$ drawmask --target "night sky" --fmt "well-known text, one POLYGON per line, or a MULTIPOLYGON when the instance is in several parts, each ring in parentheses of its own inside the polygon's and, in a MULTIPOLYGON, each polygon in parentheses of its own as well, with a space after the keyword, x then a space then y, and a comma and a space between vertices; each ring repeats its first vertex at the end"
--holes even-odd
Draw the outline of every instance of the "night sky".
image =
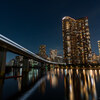
POLYGON ((100 0, 0 0, 0 33, 14 41, 28 49, 32 51, 33 52, 37 53, 41 44, 45 44, 47 47, 46 46, 47 52, 47 54, 49 54, 50 49, 57 49, 59 54, 62 54, 63 50, 62 33, 62 17, 67 16, 73 17, 73 18, 77 19, 83 17, 88 16, 89 21, 90 35, 91 37, 92 51, 98 54, 98 47, 97 42, 100 38, 100 0))

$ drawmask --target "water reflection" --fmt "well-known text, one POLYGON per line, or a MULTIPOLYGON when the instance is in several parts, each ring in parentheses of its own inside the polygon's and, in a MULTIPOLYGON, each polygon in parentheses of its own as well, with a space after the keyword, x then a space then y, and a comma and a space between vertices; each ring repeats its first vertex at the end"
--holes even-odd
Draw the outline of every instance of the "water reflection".
POLYGON ((50 68, 37 69, 31 68, 27 69, 17 68, 11 68, 8 70, 6 70, 5 77, 6 78, 0 79, 0 99, 4 100, 7 99, 11 100, 13 97, 13 100, 17 98, 18 99, 24 100, 26 98, 30 100, 34 99, 32 98, 37 98, 37 100, 40 100, 40 98, 46 100, 47 100, 46 96, 55 100, 55 98, 56 96, 56 99, 67 100, 97 100, 100 96, 99 94, 100 90, 100 70, 96 70, 77 69, 59 68, 60 67, 55 68, 54 67, 50 68), (11 90, 10 92, 8 91, 11 90), (6 94, 6 98, 5 96, 6 94))
POLYGON ((64 83, 66 95, 66 100, 78 100, 76 99, 85 100, 97 100, 96 84, 96 81, 98 81, 97 79, 100 77, 96 75, 100 73, 99 72, 98 70, 81 70, 75 69, 77 70, 73 69, 73 70, 71 69, 67 70, 66 68, 65 70, 64 79, 64 83), (65 73, 68 72, 67 74, 65 73))
POLYGON ((58 81, 61 76, 64 75, 63 78, 64 76, 64 82, 65 98, 67 100, 97 100, 96 82, 100 82, 99 80, 100 78, 99 79, 100 74, 100 70, 88 70, 82 69, 84 70, 80 69, 62 69, 56 68, 58 69, 53 69, 55 70, 51 69, 50 71, 51 72, 47 74, 47 80, 50 80, 50 84, 52 87, 53 88, 57 87, 59 83, 58 81))
POLYGON ((7 99, 11 100, 12 98, 14 99, 18 98, 16 97, 19 96, 24 93, 28 90, 33 86, 34 86, 34 85, 38 80, 38 79, 42 77, 43 76, 38 76, 38 69, 30 69, 14 68, 7 68, 6 70, 5 77, 0 79, 0 100, 7 100, 7 99))
MULTIPOLYGON (((50 84, 54 89, 56 87, 58 83, 58 78, 57 80, 56 72, 59 76, 59 69, 56 70, 55 68, 55 70, 51 69, 49 73, 49 78, 50 84)), ((47 74, 47 76, 48 76, 48 75, 47 74)), ((48 77, 47 78, 48 80, 48 77)))

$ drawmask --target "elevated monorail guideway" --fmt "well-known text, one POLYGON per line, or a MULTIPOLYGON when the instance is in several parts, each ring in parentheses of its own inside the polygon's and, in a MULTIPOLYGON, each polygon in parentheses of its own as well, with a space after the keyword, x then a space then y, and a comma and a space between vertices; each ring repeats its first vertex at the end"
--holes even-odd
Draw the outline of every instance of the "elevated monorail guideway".
POLYGON ((0 64, 1 66, 5 66, 6 56, 6 52, 8 51, 24 56, 25 58, 32 59, 33 59, 39 62, 44 63, 50 64, 61 65, 66 65, 66 63, 61 63, 49 61, 39 56, 27 49, 15 42, 0 34, 0 56, 1 54, 0 60, 0 64))

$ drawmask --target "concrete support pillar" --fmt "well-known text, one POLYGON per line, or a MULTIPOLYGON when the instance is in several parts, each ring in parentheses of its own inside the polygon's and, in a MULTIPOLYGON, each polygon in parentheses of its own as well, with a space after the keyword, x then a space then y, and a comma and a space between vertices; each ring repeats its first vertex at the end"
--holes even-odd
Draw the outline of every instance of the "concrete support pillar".
POLYGON ((4 48, 0 47, 0 76, 3 76, 5 72, 6 60, 6 50, 4 48))
POLYGON ((23 66, 24 68, 28 68, 29 66, 29 59, 27 57, 23 57, 23 66))
POLYGON ((46 65, 47 64, 42 62, 41 65, 41 67, 45 67, 46 65))
POLYGON ((47 67, 50 68, 50 64, 47 64, 47 67))
POLYGON ((3 91, 4 79, 0 79, 0 100, 2 100, 3 91))
POLYGON ((28 88, 28 72, 29 72, 26 67, 22 72, 22 77, 23 75, 21 85, 21 90, 24 91, 27 86, 28 88))
POLYGON ((59 68, 63 67, 60 65, 59 65, 58 64, 59 68))
POLYGON ((44 63, 42 61, 40 66, 43 67, 44 65, 44 63))
POLYGON ((49 72, 50 70, 50 64, 47 65, 49 72))

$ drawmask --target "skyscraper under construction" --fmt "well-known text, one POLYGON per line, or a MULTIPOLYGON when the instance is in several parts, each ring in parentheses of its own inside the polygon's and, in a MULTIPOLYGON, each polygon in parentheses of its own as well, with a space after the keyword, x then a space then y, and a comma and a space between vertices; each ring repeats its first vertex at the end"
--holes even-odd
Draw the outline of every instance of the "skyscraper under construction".
POLYGON ((91 63, 92 55, 91 51, 90 36, 88 23, 88 19, 87 17, 81 18, 76 20, 70 17, 66 16, 67 17, 63 17, 62 22, 62 26, 63 42, 63 47, 64 55, 64 59, 67 64, 84 64, 91 63))

